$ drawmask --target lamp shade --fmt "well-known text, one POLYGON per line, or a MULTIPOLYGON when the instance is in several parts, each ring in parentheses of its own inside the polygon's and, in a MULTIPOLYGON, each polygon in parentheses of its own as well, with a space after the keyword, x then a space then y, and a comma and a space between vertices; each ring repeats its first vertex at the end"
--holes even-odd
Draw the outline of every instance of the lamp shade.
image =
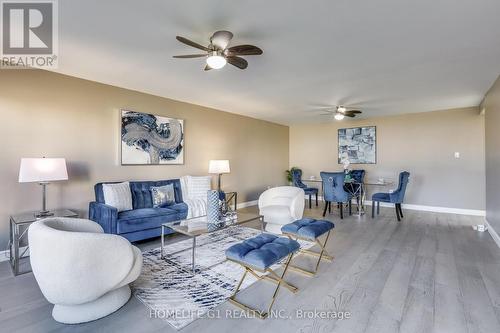
POLYGON ((68 178, 65 158, 22 158, 21 161, 19 175, 19 183, 30 182, 45 182, 52 181, 67 180, 68 178))
POLYGON ((210 160, 209 163, 209 171, 207 171, 211 174, 221 174, 230 173, 230 169, 229 160, 210 160))

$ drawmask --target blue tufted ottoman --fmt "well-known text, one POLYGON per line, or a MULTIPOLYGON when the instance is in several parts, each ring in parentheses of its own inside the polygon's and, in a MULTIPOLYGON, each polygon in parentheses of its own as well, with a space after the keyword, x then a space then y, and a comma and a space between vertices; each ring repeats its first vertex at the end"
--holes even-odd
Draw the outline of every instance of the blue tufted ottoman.
POLYGON ((290 269, 303 273, 310 276, 314 276, 317 272, 322 259, 332 261, 333 257, 327 254, 325 247, 329 238, 330 233, 334 226, 332 222, 324 220, 318 220, 310 218, 303 218, 292 223, 285 225, 281 228, 282 233, 290 238, 300 239, 317 242, 321 250, 319 253, 311 251, 306 249, 302 249, 301 252, 319 257, 314 271, 310 271, 294 266, 290 265, 290 269), (326 234, 326 238, 323 244, 320 242, 319 238, 326 234))
POLYGON ((276 297, 281 286, 285 287, 293 292, 298 292, 297 288, 287 282, 283 279, 287 271, 290 262, 294 253, 300 249, 299 243, 295 240, 264 233, 232 246, 225 251, 227 260, 236 262, 244 267, 245 271, 235 290, 234 294, 229 298, 229 301, 242 309, 256 314, 259 318, 263 319, 267 318, 275 301, 276 297), (248 272, 259 279, 265 279, 276 283, 277 285, 267 312, 254 309, 236 300, 236 296, 248 272), (269 267, 277 263, 283 258, 287 258, 283 272, 280 276, 269 267), (258 275, 255 271, 263 273, 269 273, 269 275, 258 275))

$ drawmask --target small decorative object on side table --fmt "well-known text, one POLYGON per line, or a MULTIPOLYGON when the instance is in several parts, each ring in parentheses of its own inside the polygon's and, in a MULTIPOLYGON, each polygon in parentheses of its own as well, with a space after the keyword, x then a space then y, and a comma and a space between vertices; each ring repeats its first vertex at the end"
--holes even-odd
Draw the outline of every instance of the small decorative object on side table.
MULTIPOLYGON (((21 273, 20 268, 21 260, 29 257, 29 245, 27 241, 28 228, 30 224, 45 217, 36 217, 36 212, 30 212, 26 213, 16 214, 10 217, 10 244, 9 248, 10 256, 10 263, 14 276, 30 272, 31 268, 24 269, 21 273), (26 241, 22 243, 25 247, 20 254, 20 245, 22 240, 26 240, 26 241)), ((66 209, 61 210, 55 210, 51 212, 53 214, 48 217, 68 217, 73 218, 78 217, 78 213, 66 209)))

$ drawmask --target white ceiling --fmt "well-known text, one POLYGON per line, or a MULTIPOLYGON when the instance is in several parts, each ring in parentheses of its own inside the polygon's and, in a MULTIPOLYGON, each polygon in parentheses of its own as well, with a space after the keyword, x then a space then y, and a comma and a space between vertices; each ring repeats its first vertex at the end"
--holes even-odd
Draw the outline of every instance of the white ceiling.
POLYGON ((412 1, 390 0, 369 1, 353 0, 320 1, 260 0, 247 1, 155 0, 142 1, 132 0, 59 0, 59 72, 70 75, 284 124, 331 121, 314 110, 326 105, 344 104, 362 109, 365 117, 418 112, 477 105, 500 72, 500 0, 459 1, 455 0, 426 0, 412 1), (206 45, 212 32, 223 29, 231 30, 235 35, 232 44, 255 44, 264 50, 263 56, 246 56, 250 66, 243 71, 231 66, 207 72, 203 71, 204 59, 172 59, 173 55, 199 53, 175 40, 175 36, 180 35, 206 45))

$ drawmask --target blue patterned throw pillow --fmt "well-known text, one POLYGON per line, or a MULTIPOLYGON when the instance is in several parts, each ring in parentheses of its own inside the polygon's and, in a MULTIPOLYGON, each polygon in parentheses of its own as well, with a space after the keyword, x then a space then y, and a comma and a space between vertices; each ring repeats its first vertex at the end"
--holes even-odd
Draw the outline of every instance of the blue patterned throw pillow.
POLYGON ((175 194, 173 184, 168 184, 168 185, 156 187, 151 187, 152 200, 154 208, 158 208, 173 205, 175 202, 175 194))

